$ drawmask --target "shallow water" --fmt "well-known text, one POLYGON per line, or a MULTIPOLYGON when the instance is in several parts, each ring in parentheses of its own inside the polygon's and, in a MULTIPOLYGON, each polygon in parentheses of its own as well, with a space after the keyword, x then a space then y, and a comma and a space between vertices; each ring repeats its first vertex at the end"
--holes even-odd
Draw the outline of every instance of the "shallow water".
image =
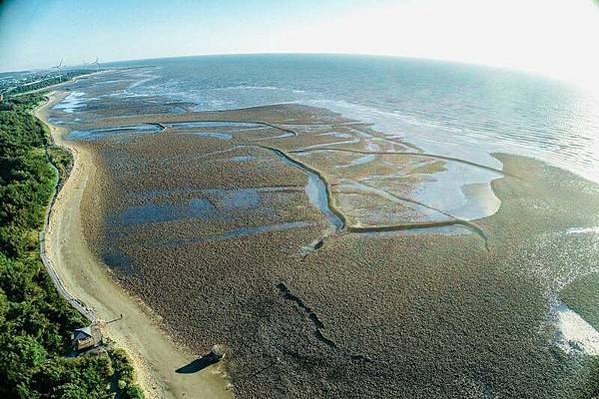
POLYGON ((261 203, 261 199, 257 189, 252 188, 248 189, 226 190, 221 190, 219 194, 219 204, 222 209, 226 211, 239 210, 244 210, 253 209, 259 207, 261 203))
POLYGON ((349 168, 362 165, 367 164, 375 160, 375 155, 365 155, 363 156, 358 158, 354 160, 347 164, 339 165, 337 165, 337 168, 349 168))
POLYGON ((588 234, 594 234, 599 235, 599 226, 595 227, 575 227, 569 228, 566 232, 567 235, 588 234))
POLYGON ((455 162, 448 162, 445 166, 445 170, 432 175, 431 179, 421 184, 412 192, 412 196, 419 201, 437 209, 441 209, 458 218, 466 220, 478 219, 493 214, 499 209, 500 201, 494 194, 488 182, 503 176, 499 173, 473 167, 455 162), (470 192, 468 188, 478 184, 479 189, 477 193, 470 192))
POLYGON ((343 220, 332 210, 329 204, 329 195, 326 186, 326 184, 318 174, 296 162, 291 161, 290 159, 277 152, 273 152, 278 158, 291 167, 299 169, 308 175, 308 181, 306 187, 306 193, 308 196, 310 203, 319 210, 334 229, 339 230, 343 228, 345 224, 343 220))
POLYGON ((558 346, 568 353, 572 353, 581 352, 586 354, 595 356, 599 355, 599 332, 579 315, 561 302, 556 309, 556 323, 558 330, 555 339, 558 346))
POLYGON ((126 226, 149 223, 156 223, 172 221, 181 219, 196 218, 204 218, 217 216, 217 210, 209 200, 202 198, 195 198, 190 201, 187 206, 183 205, 161 204, 163 205, 149 204, 128 208, 121 212, 117 219, 119 223, 126 226))
MULTIPOLYGON (((159 223, 185 219, 196 219, 217 218, 224 220, 231 217, 231 212, 238 211, 248 211, 263 207, 260 192, 275 192, 284 190, 278 187, 271 190, 267 188, 259 189, 252 188, 246 189, 220 189, 186 190, 180 192, 201 194, 203 196, 194 198, 184 204, 176 203, 167 203, 161 204, 149 203, 124 209, 119 215, 115 216, 112 222, 123 226, 127 226, 151 223, 159 223)), ((149 199, 178 193, 174 190, 158 192, 131 193, 132 196, 149 199)), ((268 209, 260 209, 265 213, 268 209)))
POLYGON ((54 109, 57 109, 67 113, 72 113, 81 108, 85 106, 85 102, 90 100, 89 98, 85 98, 85 94, 82 92, 74 91, 67 96, 59 103, 54 106, 54 109))
POLYGON ((312 172, 308 172, 308 182, 306 186, 306 192, 311 204, 318 208, 332 226, 338 230, 344 226, 344 222, 330 209, 328 196, 325 184, 319 176, 312 172))
MULTIPOLYGON (((351 56, 271 56, 200 57, 121 63, 117 66, 148 66, 132 70, 122 70, 94 79, 106 83, 106 88, 76 88, 56 110, 62 112, 65 124, 72 123, 75 109, 81 114, 91 110, 91 104, 110 96, 113 101, 142 101, 153 104, 162 104, 160 110, 171 109, 164 104, 186 102, 188 109, 197 111, 239 108, 289 102, 324 107, 361 122, 370 123, 388 138, 413 144, 422 152, 461 159, 501 169, 503 165, 490 154, 497 151, 532 156, 572 171, 599 182, 599 104, 596 98, 578 89, 559 82, 521 73, 442 62, 392 58, 351 56)), ((433 183, 421 185, 415 192, 417 199, 469 220, 492 215, 500 205, 491 193, 490 183, 497 175, 451 164, 446 171, 438 174, 433 183)), ((172 129, 202 137, 230 141, 239 133, 265 129, 263 125, 246 122, 216 122, 184 122, 169 124, 172 129)), ((335 132, 323 133, 338 142, 311 144, 308 149, 364 143, 368 151, 379 151, 381 146, 366 135, 335 132)), ((338 164, 339 168, 367 168, 374 157, 365 155, 348 164, 338 164)), ((325 124, 286 125, 318 134, 325 124)))
MULTIPOLYGON (((490 155, 495 151, 531 155, 599 181, 599 111, 596 98, 563 83, 521 73, 449 63, 395 58, 348 56, 273 56, 196 57, 176 59, 143 61, 114 64, 120 66, 148 67, 114 72, 94 79, 94 86, 77 88, 54 108, 62 112, 63 124, 74 124, 74 109, 79 117, 89 110, 89 104, 110 96, 112 100, 135 99, 155 104, 185 102, 194 110, 214 110, 260 106, 268 104, 292 102, 325 107, 362 122, 373 123, 375 128, 388 137, 416 145, 422 152, 461 159, 501 169, 501 163, 490 155), (96 84, 103 82, 106 87, 98 88, 96 84)), ((448 162, 446 168, 418 186, 412 193, 414 199, 463 219, 472 220, 492 215, 500 206, 489 185, 500 174, 448 162)), ((173 131, 227 141, 234 140, 236 133, 264 129, 264 125, 248 122, 189 122, 169 123, 173 131)), ((308 149, 364 143, 368 151, 379 151, 381 147, 369 135, 334 132, 324 133, 338 142, 311 144, 308 149)), ((153 127, 136 127, 134 132, 124 129, 71 132, 69 138, 89 140, 111 135, 152 131, 153 127)), ((366 168, 376 157, 365 154, 348 163, 336 165, 338 169, 366 168)), ((288 125, 316 133, 327 124, 288 125)), ((313 201, 333 225, 338 224, 317 199, 312 192, 313 201)), ((232 161, 243 162, 249 158, 240 157, 232 161)))
POLYGON ((249 129, 264 128, 264 126, 260 124, 253 123, 237 122, 231 122, 209 121, 204 122, 202 121, 196 121, 192 122, 186 122, 170 123, 166 125, 174 129, 183 129, 206 128, 233 128, 237 131, 238 130, 249 129))
POLYGON ((109 137, 122 137, 131 135, 153 133, 158 133, 162 131, 162 128, 157 125, 149 124, 142 124, 144 125, 123 126, 119 126, 104 128, 84 130, 71 130, 66 136, 67 139, 72 140, 80 140, 87 141, 101 139, 109 137))
POLYGON ((225 133, 207 132, 186 132, 184 133, 177 133, 180 134, 187 134, 202 137, 209 138, 213 138, 227 141, 232 139, 234 137, 230 134, 225 133))

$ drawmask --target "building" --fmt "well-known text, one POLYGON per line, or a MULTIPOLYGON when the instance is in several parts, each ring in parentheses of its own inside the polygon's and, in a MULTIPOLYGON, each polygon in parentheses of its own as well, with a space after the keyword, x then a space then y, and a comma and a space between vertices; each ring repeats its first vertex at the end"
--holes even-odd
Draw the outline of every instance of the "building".
POLYGON ((72 335, 72 343, 75 350, 79 351, 99 346, 102 342, 102 333, 100 327, 98 323, 94 322, 89 326, 75 329, 72 335))

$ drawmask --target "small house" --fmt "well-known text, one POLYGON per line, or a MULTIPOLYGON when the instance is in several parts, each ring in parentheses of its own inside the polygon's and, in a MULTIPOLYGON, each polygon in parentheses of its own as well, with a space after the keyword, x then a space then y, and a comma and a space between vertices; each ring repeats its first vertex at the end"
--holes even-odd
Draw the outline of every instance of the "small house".
POLYGON ((93 323, 89 326, 75 329, 72 335, 72 343, 75 350, 79 351, 99 346, 102 342, 102 333, 100 328, 97 323, 93 323))

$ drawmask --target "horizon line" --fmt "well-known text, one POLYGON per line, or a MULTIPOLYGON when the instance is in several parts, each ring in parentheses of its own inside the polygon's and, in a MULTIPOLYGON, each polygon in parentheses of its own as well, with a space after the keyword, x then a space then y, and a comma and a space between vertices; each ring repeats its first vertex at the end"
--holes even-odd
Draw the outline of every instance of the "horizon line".
MULTIPOLYGON (((560 82, 570 83, 574 83, 554 75, 542 73, 542 72, 520 68, 459 60, 437 57, 431 57, 403 55, 380 53, 359 53, 337 52, 274 52, 243 52, 207 53, 180 55, 154 56, 135 58, 112 59, 104 61, 99 64, 108 64, 144 61, 185 58, 209 57, 228 56, 249 56, 272 55, 320 55, 353 56, 389 58, 439 62, 468 66, 481 67, 501 71, 520 73, 548 79, 560 82)), ((2 74, 9 73, 30 72, 42 70, 50 70, 53 66, 43 67, 35 67, 12 70, 0 70, 2 74)), ((64 66, 74 68, 88 65, 84 63, 78 64, 67 64, 64 66)))

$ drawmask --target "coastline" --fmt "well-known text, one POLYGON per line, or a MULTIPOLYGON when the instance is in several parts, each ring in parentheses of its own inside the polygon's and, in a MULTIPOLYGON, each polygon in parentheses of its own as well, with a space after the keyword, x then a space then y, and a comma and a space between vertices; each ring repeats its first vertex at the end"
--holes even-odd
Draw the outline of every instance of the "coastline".
POLYGON ((175 343, 159 326, 160 321, 139 299, 131 296, 117 283, 108 270, 91 252, 82 232, 80 206, 85 189, 94 178, 96 167, 89 151, 73 142, 64 141, 62 137, 66 129, 48 123, 47 110, 66 96, 64 92, 52 92, 46 104, 36 109, 34 115, 48 126, 55 144, 69 149, 73 155, 74 161, 72 170, 54 201, 45 232, 45 252, 53 264, 56 274, 68 293, 91 307, 98 318, 107 319, 123 314, 125 319, 111 325, 107 335, 128 352, 135 366, 138 381, 148 398, 178 398, 187 396, 213 398, 229 398, 233 396, 218 365, 209 367, 198 374, 178 374, 174 371, 198 358, 175 343))

